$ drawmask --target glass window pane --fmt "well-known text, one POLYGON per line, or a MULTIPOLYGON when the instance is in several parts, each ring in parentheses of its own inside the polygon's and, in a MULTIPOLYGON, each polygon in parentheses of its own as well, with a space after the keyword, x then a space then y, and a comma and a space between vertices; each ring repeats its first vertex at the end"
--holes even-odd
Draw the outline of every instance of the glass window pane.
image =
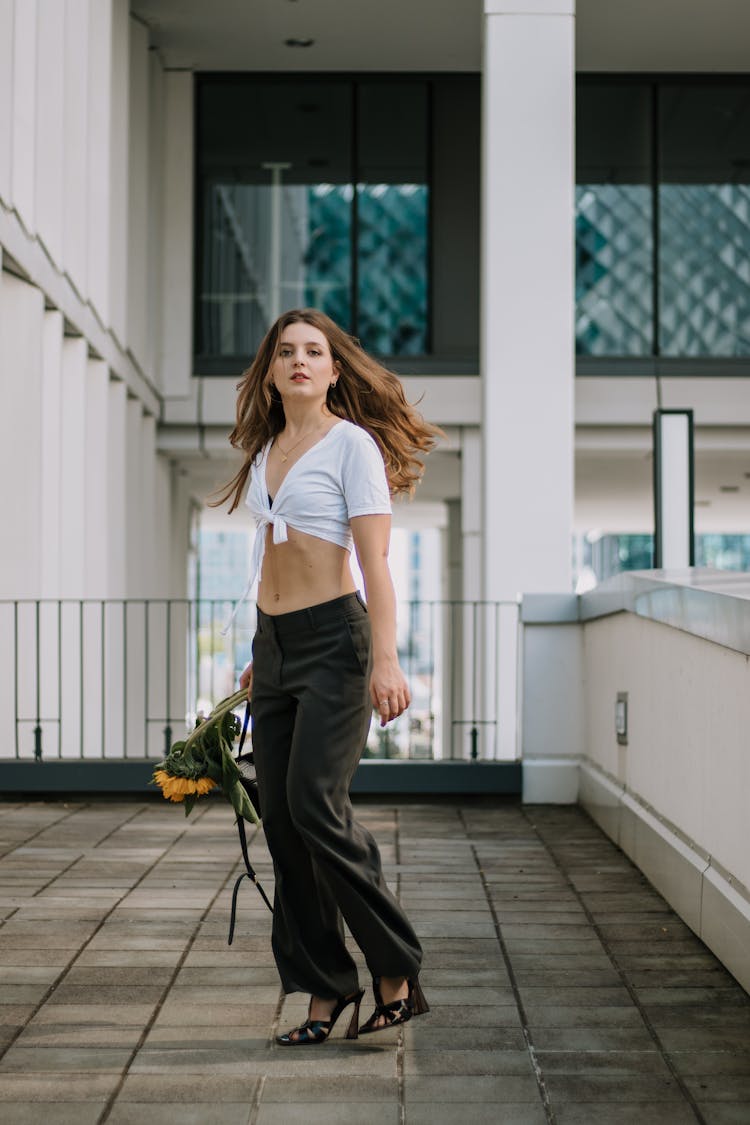
POLYGON ((243 79, 200 83, 198 106, 199 207, 202 221, 198 271, 197 351, 204 355, 252 355, 275 316, 289 308, 312 304, 324 310, 347 329, 351 329, 351 134, 351 84, 347 82, 250 82, 243 79))
POLYGON ((576 345, 579 355, 649 355, 653 348, 652 247, 652 210, 650 144, 650 90, 645 84, 579 83, 577 97, 576 278, 576 345))
POLYGON ((750 354, 750 106, 750 84, 667 84, 660 88, 660 342, 662 354, 685 356, 741 356, 750 354))
POLYGON ((428 119, 428 88, 426 83, 362 83, 358 90, 357 250, 358 257, 357 294, 357 333, 364 347, 380 355, 416 355, 428 353, 428 243, 429 197, 427 157, 428 119))

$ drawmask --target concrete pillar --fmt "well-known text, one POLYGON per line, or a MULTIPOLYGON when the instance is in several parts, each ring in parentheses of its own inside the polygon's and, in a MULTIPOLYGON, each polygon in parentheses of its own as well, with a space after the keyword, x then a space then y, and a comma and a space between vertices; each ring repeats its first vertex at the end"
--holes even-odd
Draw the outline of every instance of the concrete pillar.
POLYGON ((163 595, 164 591, 159 590, 155 577, 155 558, 159 549, 159 542, 163 533, 157 526, 156 498, 155 493, 156 475, 155 420, 153 416, 142 413, 140 424, 141 459, 140 464, 140 484, 138 504, 139 510, 139 528, 138 541, 140 549, 141 596, 152 597, 163 595))
POLYGON ((148 32, 143 24, 130 20, 129 94, 128 207, 127 304, 127 334, 128 346, 142 368, 146 367, 148 308, 147 262, 151 249, 148 226, 149 130, 149 75, 148 32))
POLYGON ((60 597, 80 598, 85 596, 85 544, 86 522, 85 502, 86 486, 86 387, 87 343, 82 337, 68 337, 63 340, 60 422, 61 433, 60 494, 61 541, 60 546, 60 597))
POLYGON ((14 76, 13 59, 14 37, 13 33, 14 15, 14 0, 0 0, 0 198, 10 206, 11 202, 11 182, 13 123, 13 80, 14 76))
MULTIPOLYGON (((145 368, 158 384, 160 377, 159 355, 161 347, 162 321, 162 298, 161 275, 164 246, 162 232, 164 219, 163 210, 163 190, 165 134, 164 129, 165 76, 157 52, 148 51, 150 101, 149 106, 148 195, 148 240, 149 250, 147 266, 147 314, 148 318, 145 368)), ((192 229, 189 233, 192 247, 192 229)))
POLYGON ((108 387, 107 431, 108 463, 107 491, 108 523, 108 596, 112 598, 122 598, 127 596, 127 562, 126 553, 127 535, 126 506, 126 440, 127 393, 124 382, 110 380, 108 387))
POLYGON ((125 491, 125 501, 124 520, 126 528, 126 597, 139 598, 144 596, 143 579, 143 561, 144 509, 142 491, 144 452, 142 448, 142 407, 140 401, 131 397, 126 402, 125 491))
POLYGON ((484 0, 483 141, 481 362, 484 430, 484 594, 492 600, 514 599, 521 592, 570 591, 573 490, 574 389, 573 260, 574 171, 574 0, 484 0))
POLYGON ((167 72, 164 79, 165 103, 163 162, 163 203, 162 220, 163 244, 161 286, 162 292, 162 330, 160 355, 161 389, 166 397, 188 397, 191 387, 193 331, 192 299, 193 287, 193 112, 193 75, 185 72, 167 72))
POLYGON ((482 539, 483 496, 482 479, 482 436, 478 429, 468 428, 461 431, 461 522, 462 554, 461 567, 462 573, 460 597, 464 600, 476 600, 482 598, 482 539))
POLYGON ((40 424, 41 408, 41 386, 44 304, 42 291, 3 271, 0 275, 0 380, 2 407, 0 411, 0 479, 3 483, 2 536, 4 548, 0 553, 0 597, 26 598, 38 596, 42 550, 39 510, 41 497, 42 465, 40 424))
POLYGON ((112 52, 111 0, 100 0, 89 7, 88 106, 88 139, 87 162, 88 212, 89 233, 87 266, 89 298, 103 324, 109 324, 110 192, 110 128, 111 94, 110 79, 112 52))
POLYGON ((60 596, 60 556, 62 532, 61 513, 61 473, 62 439, 61 425, 63 318, 60 312, 51 310, 44 313, 42 352, 41 439, 41 491, 39 515, 40 523, 40 537, 43 544, 40 561, 41 569, 39 595, 43 598, 56 598, 60 596))
POLYGON ((574 0, 484 0, 482 231, 480 359, 483 402, 483 589, 486 600, 501 602, 496 667, 492 675, 489 648, 485 660, 485 688, 495 696, 498 721, 495 752, 500 759, 520 756, 517 608, 512 604, 520 593, 570 591, 574 436, 573 216, 574 212, 574 0))
POLYGON ((108 535, 110 514, 108 508, 108 486, 109 466, 107 413, 109 374, 106 363, 100 360, 88 359, 85 379, 86 387, 85 514, 84 564, 85 568, 85 595, 90 598, 105 598, 108 594, 108 535))
POLYGON ((64 267, 79 293, 88 296, 88 249, 89 241, 88 218, 88 111, 89 9, 88 0, 68 0, 65 7, 64 50, 64 175, 62 184, 64 203, 64 267))
POLYGON ((33 142, 35 130, 37 52, 36 48, 37 12, 37 0, 14 0, 11 35, 12 49, 12 98, 10 182, 12 203, 27 231, 32 233, 36 230, 35 219, 35 146, 33 142))
MULTIPOLYGON (((170 506, 171 488, 171 465, 165 456, 155 456, 154 471, 154 551, 152 565, 152 580, 154 591, 160 596, 182 596, 182 594, 174 594, 170 581, 170 567, 172 548, 171 534, 172 514, 170 506)), ((185 569, 187 572, 187 559, 185 558, 185 569)))
POLYGON ((110 122, 109 246, 110 250, 109 271, 110 326, 117 339, 124 347, 128 345, 127 328, 127 294, 129 233, 128 222, 129 63, 130 42, 129 0, 111 0, 110 122))
POLYGON ((459 600, 462 595, 462 584, 463 558, 461 524, 461 500, 448 500, 446 504, 448 515, 448 520, 444 542, 444 554, 445 588, 441 596, 447 600, 459 600))
POLYGON ((37 226, 49 255, 59 268, 63 265, 63 195, 60 189, 65 168, 65 131, 64 98, 65 54, 61 49, 65 36, 65 5, 55 0, 38 0, 36 97, 37 101, 36 126, 35 181, 37 226))

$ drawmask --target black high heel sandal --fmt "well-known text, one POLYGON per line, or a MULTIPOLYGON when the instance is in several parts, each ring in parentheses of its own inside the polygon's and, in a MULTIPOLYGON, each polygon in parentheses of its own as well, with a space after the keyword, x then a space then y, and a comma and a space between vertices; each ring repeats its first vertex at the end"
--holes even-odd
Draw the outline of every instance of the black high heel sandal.
POLYGON ((283 1035, 276 1037, 276 1042, 283 1046, 296 1046, 320 1044, 328 1039, 338 1018, 344 1009, 350 1004, 354 1004, 354 1010, 345 1038, 350 1040, 358 1038, 358 1026, 360 1005, 364 995, 364 989, 339 999, 327 1020, 312 1020, 309 1016, 304 1024, 283 1035), (291 1038, 296 1034, 297 1038, 291 1038))
POLYGON ((386 1004, 383 1003, 380 987, 380 977, 373 980, 373 990, 376 1002, 376 1007, 373 1013, 366 1022, 359 1030, 360 1034, 372 1033, 395 1027, 408 1021, 415 1016, 427 1013, 430 1009, 417 978, 413 979, 407 978, 408 996, 386 1004))

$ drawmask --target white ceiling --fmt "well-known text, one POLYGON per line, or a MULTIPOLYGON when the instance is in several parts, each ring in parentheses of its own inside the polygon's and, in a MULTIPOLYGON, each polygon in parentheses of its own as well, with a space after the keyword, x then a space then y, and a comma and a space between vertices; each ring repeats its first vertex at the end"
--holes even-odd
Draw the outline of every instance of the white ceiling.
MULTIPOLYGON (((651 430, 646 427, 578 427, 576 431, 574 530, 580 534, 594 530, 616 533, 647 533, 653 525, 651 430)), ((697 430, 695 456, 695 524, 697 532, 750 533, 750 444, 746 431, 724 427, 697 430), (736 487, 736 492, 721 491, 725 486, 736 487)), ((239 464, 237 457, 216 450, 207 455, 186 451, 176 457, 192 495, 202 506, 209 495, 233 476, 239 464)), ((456 453, 445 450, 428 457, 425 476, 416 496, 423 506, 461 496, 460 461, 456 453)), ((225 510, 209 510, 212 525, 236 528, 237 520, 226 517, 225 510)), ((406 504, 396 512, 396 522, 409 526, 412 516, 411 505, 406 504)), ((225 431, 215 436, 223 448, 227 444, 225 431)))
MULTIPOLYGON (((632 427, 618 430, 585 428, 577 429, 575 465, 575 529, 580 532, 599 529, 605 532, 648 532, 653 522, 652 441, 650 428, 632 427)), ((750 441, 745 430, 725 427, 698 429, 695 435, 695 532, 738 533, 747 534, 750 530, 750 441), (723 491, 734 487, 738 491, 723 491)))
MULTIPOLYGON (((419 71, 478 71, 481 66, 482 0, 217 0, 131 0, 131 12, 150 27, 152 44, 159 47, 166 66, 208 70, 419 71), (284 46, 285 38, 314 38, 314 46, 303 49, 284 46)), ((577 69, 585 71, 747 71, 750 55, 750 0, 578 0, 576 22, 577 69)))

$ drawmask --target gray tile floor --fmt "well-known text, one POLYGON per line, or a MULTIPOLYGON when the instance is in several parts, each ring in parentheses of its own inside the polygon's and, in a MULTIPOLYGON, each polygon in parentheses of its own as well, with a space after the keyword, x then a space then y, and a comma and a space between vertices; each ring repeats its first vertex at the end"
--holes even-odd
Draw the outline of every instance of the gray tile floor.
MULTIPOLYGON (((389 879, 406 906, 426 948, 422 982, 433 1010, 401 1029, 350 1043, 337 1036, 321 1047, 289 1051, 273 1045, 273 1035, 304 1019, 304 1000, 281 997, 269 945, 270 915, 249 883, 241 890, 238 934, 231 949, 226 942, 230 891, 240 855, 230 809, 220 800, 207 801, 187 821, 179 808, 157 801, 0 804, 0 1120, 4 1124, 96 1125, 191 1125, 318 1125, 427 1125, 589 1125, 747 1124, 750 1120, 750 998, 616 848, 575 808, 531 808, 499 803, 359 802, 358 815, 379 839, 389 879)), ((273 881, 261 835, 250 849, 267 890, 273 881)))

